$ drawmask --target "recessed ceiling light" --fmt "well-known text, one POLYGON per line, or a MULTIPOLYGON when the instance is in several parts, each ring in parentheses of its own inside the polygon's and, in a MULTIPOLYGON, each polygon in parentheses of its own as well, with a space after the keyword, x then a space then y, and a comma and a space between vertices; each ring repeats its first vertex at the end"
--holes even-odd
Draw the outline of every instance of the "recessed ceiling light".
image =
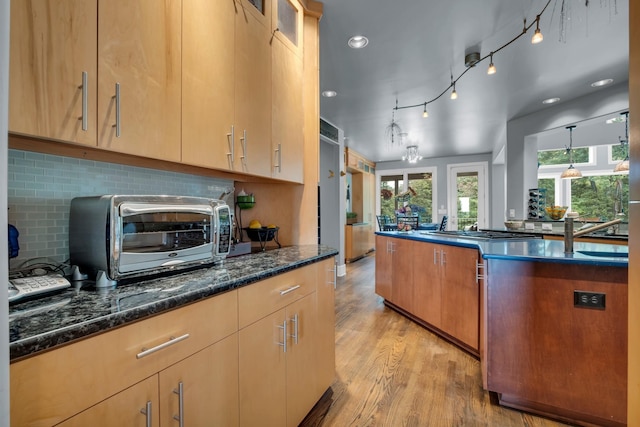
POLYGON ((361 35, 357 35, 350 38, 348 42, 348 46, 352 48, 357 49, 363 48, 367 45, 369 41, 366 37, 361 35))
POLYGON ((554 98, 549 98, 542 101, 543 104, 551 104, 556 103, 560 101, 560 98, 556 97, 552 97, 554 98))
POLYGON ((328 97, 328 98, 337 96, 337 92, 332 90, 325 90, 327 91, 323 91, 322 94, 323 97, 328 97))
POLYGON ((612 83, 613 83, 613 79, 609 79, 611 78, 607 79, 604 79, 591 83, 591 86, 594 87, 599 87, 608 85, 612 83))
POLYGON ((606 120, 605 123, 607 124, 622 123, 623 123, 627 120, 623 117, 614 117, 616 118, 611 118, 606 120))

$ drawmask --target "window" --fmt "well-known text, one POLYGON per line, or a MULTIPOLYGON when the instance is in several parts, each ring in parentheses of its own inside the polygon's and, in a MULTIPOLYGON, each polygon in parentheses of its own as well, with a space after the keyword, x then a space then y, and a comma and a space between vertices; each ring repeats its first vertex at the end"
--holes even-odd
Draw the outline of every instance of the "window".
POLYGON ((570 205, 573 211, 577 211, 581 218, 587 218, 592 220, 605 221, 609 221, 618 218, 624 221, 628 221, 628 216, 627 207, 629 198, 628 189, 629 178, 628 175, 622 175, 613 174, 609 175, 593 175, 571 180, 570 183, 570 205))
POLYGON ((395 218, 398 213, 404 213, 409 208, 412 214, 417 214, 421 223, 432 223, 437 216, 434 210, 436 197, 435 174, 435 168, 424 168, 422 169, 413 169, 410 173, 402 170, 386 170, 377 175, 379 182, 379 197, 378 204, 380 214, 395 218))
MULTIPOLYGON (((569 157, 568 150, 563 149, 561 150, 542 150, 538 151, 538 166, 547 166, 569 164, 569 157)), ((589 147, 581 147, 579 148, 573 148, 572 151, 573 160, 574 164, 587 163, 591 163, 591 151, 589 147)))
POLYGON ((398 200, 396 196, 403 191, 404 183, 402 175, 395 175, 393 176, 382 176, 380 183, 380 203, 381 209, 380 211, 381 215, 386 215, 394 219, 396 212, 402 205, 398 200))

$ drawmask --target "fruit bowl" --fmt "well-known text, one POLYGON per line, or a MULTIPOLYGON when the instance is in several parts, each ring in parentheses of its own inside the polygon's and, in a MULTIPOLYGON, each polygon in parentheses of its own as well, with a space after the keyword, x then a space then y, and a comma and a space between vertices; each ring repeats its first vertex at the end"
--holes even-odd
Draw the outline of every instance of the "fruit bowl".
POLYGON ((568 207, 566 206, 546 206, 545 210, 548 216, 553 220, 558 220, 562 219, 566 212, 568 207))
POLYGON ((246 227, 244 229, 246 233, 250 240, 256 242, 260 242, 261 249, 264 250, 267 242, 271 241, 273 240, 280 248, 281 246, 277 238, 279 227, 266 227, 254 228, 246 227))

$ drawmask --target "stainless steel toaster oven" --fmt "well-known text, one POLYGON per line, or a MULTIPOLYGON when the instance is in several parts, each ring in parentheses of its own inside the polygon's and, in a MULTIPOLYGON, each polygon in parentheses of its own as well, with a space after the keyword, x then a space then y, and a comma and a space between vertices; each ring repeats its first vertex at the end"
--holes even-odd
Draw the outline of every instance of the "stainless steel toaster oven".
POLYGON ((220 262, 229 254, 232 231, 232 216, 228 205, 221 200, 193 197, 158 195, 104 195, 100 196, 74 198, 71 202, 69 222, 69 239, 70 263, 82 273, 96 278, 96 286, 111 286, 120 279, 161 273, 206 264, 220 262))

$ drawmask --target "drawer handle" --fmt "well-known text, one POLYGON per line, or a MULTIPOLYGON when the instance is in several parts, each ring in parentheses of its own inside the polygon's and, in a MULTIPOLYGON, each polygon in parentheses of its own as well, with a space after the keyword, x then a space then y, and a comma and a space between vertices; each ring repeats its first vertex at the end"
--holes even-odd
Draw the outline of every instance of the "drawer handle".
POLYGON ((82 124, 81 127, 83 131, 87 131, 88 127, 88 74, 85 70, 82 73, 82 83, 80 87, 82 91, 82 114, 80 118, 82 124))
POLYGON ((178 385, 178 389, 173 389, 173 393, 178 395, 179 402, 179 414, 173 416, 173 419, 179 422, 179 427, 184 427, 184 385, 182 381, 178 385))
POLYGON ((188 333, 178 337, 170 337, 169 341, 163 343, 149 349, 143 348, 141 352, 136 355, 136 359, 140 359, 148 355, 158 351, 175 344, 188 338, 190 336, 188 333))
POLYGON ((300 285, 296 285, 282 291, 280 291, 280 295, 283 296, 300 288, 302 286, 300 285))

